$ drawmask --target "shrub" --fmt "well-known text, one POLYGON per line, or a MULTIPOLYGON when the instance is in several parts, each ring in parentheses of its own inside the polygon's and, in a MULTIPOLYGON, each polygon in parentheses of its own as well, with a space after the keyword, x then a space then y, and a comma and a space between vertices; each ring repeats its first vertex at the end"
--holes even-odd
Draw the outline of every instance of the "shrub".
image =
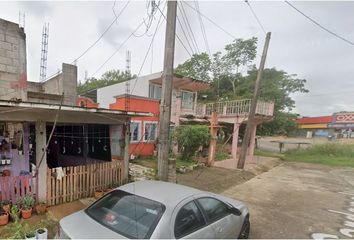
POLYGON ((198 125, 182 125, 182 126, 177 127, 174 135, 177 141, 181 154, 181 158, 185 160, 188 159, 193 156, 198 149, 199 147, 204 146, 204 147, 209 145, 210 137, 209 129, 208 126, 198 125))
POLYGON ((34 206, 35 200, 31 195, 28 195, 24 196, 21 200, 21 208, 25 210, 29 210, 30 209, 34 206))

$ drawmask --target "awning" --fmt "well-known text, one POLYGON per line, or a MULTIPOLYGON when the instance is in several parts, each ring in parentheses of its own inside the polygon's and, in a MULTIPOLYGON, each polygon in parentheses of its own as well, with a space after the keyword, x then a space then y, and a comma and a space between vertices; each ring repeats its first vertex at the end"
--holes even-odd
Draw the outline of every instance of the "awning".
POLYGON ((186 118, 180 117, 180 121, 184 123, 196 123, 207 124, 211 123, 206 119, 196 118, 186 118))
MULTIPOLYGON (((84 108, 80 107, 63 105, 58 116, 58 123, 97 124, 121 124, 127 121, 129 118, 139 116, 152 116, 152 114, 148 113, 129 112, 106 109, 84 108)), ((36 122, 37 121, 54 122, 59 105, 57 104, 50 104, 26 102, 20 102, 0 100, 0 121, 36 122)))
MULTIPOLYGON (((210 83, 209 83, 205 81, 197 80, 187 77, 176 77, 176 75, 173 79, 173 87, 176 88, 192 91, 198 91, 205 90, 210 88, 210 83)), ((162 85, 162 78, 157 78, 159 79, 153 79, 149 81, 152 83, 162 85)))

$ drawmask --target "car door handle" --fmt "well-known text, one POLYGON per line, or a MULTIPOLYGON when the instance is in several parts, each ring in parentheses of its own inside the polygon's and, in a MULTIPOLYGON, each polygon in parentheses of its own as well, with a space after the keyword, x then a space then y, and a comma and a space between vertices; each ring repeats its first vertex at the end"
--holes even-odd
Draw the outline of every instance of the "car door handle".
POLYGON ((218 227, 217 226, 216 231, 219 233, 223 232, 224 229, 222 227, 218 227))

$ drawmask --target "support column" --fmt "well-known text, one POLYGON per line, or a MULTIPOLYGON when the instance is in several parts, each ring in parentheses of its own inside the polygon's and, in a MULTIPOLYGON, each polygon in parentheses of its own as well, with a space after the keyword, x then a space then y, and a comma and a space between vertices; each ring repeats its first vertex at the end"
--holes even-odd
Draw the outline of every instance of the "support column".
POLYGON ((124 135, 125 133, 125 140, 124 151, 123 168, 123 183, 127 183, 129 179, 129 161, 130 157, 129 154, 130 136, 130 126, 129 122, 125 124, 124 135))
POLYGON ((47 199, 47 158, 45 149, 46 147, 46 123, 42 121, 39 121, 35 123, 36 132, 35 138, 36 142, 36 156, 37 178, 37 184, 38 200, 41 201, 46 201, 47 199), (42 162, 40 163, 43 154, 44 152, 44 156, 42 162))
POLYGON ((258 123, 256 121, 252 127, 250 137, 250 142, 247 152, 247 161, 252 161, 253 159, 254 152, 255 146, 256 132, 258 123))
POLYGON ((236 118, 235 119, 234 127, 233 131, 232 146, 232 156, 234 161, 237 161, 237 151, 238 141, 239 129, 240 125, 238 117, 236 118))
POLYGON ((216 111, 213 111, 212 113, 211 120, 211 124, 210 128, 211 138, 209 148, 208 161, 207 165, 209 166, 213 166, 214 164, 216 150, 217 138, 218 117, 216 111))

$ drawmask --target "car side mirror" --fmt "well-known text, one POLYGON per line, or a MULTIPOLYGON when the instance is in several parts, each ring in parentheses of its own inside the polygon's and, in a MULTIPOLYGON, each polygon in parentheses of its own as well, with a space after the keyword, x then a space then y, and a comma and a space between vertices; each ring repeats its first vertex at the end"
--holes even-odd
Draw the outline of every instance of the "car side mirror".
POLYGON ((238 209, 234 207, 230 207, 229 210, 230 213, 236 215, 237 216, 241 216, 242 214, 242 212, 238 209))

